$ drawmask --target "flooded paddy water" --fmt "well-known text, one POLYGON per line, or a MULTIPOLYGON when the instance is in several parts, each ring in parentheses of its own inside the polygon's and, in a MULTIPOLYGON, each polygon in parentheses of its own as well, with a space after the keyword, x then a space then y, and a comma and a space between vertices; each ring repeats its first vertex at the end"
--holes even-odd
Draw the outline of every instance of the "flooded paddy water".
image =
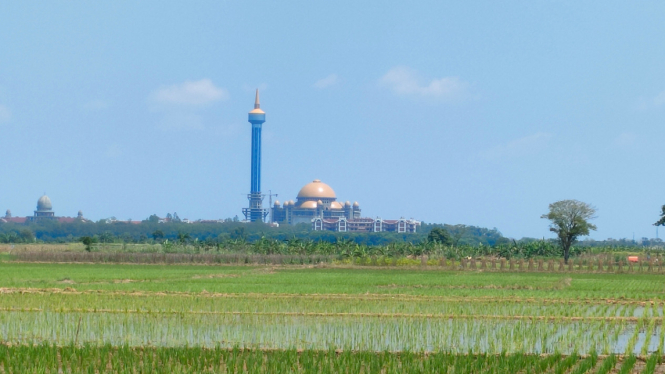
POLYGON ((179 346, 287 348, 308 349, 343 349, 381 351, 442 351, 454 353, 511 353, 518 352, 544 354, 557 353, 568 354, 575 353, 586 354, 594 351, 600 354, 649 353, 662 349, 664 336, 663 326, 643 320, 635 322, 623 320, 558 320, 475 318, 447 318, 440 316, 387 317, 354 315, 348 316, 326 315, 228 313, 224 314, 91 312, 3 311, 0 315, 0 341, 28 344, 49 342, 61 345, 84 343, 138 346, 175 347, 179 346))

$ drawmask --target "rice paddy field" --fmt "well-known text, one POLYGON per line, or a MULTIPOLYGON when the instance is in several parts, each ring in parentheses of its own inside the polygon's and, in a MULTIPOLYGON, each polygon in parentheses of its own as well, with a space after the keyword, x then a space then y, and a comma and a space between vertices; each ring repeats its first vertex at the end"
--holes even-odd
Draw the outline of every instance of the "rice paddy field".
POLYGON ((410 372, 487 373, 663 373, 665 276, 657 273, 527 272, 456 271, 448 269, 312 266, 231 266, 27 263, 0 261, 0 373, 220 373, 405 373, 410 372))

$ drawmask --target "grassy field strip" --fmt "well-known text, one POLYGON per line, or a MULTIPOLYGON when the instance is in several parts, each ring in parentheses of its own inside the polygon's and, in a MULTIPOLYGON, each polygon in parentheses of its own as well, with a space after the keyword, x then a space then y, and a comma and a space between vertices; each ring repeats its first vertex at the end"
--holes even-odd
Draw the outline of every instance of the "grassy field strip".
POLYGON ((45 369, 60 372, 80 373, 85 372, 109 373, 114 372, 140 372, 163 373, 321 373, 453 373, 457 374, 480 373, 531 372, 547 359, 528 355, 502 356, 476 356, 443 354, 427 355, 406 353, 396 354, 384 352, 380 353, 347 352, 283 351, 214 350, 174 349, 117 350, 105 347, 97 351, 84 348, 23 347, 7 349, 12 351, 12 355, 3 355, 0 349, 0 373, 43 373, 45 369), (7 358, 12 356, 20 358, 13 360, 7 358))
MULTIPOLYGON (((294 316, 317 317, 348 317, 371 318, 413 318, 436 319, 466 319, 531 320, 556 322, 585 321, 626 322, 636 323, 644 320, 644 317, 626 317, 622 316, 608 317, 597 317, 589 316, 585 317, 551 316, 486 315, 478 314, 469 315, 451 314, 431 314, 409 313, 373 313, 351 312, 261 312, 231 311, 178 311, 135 309, 96 309, 74 308, 59 308, 52 310, 47 310, 39 308, 0 308, 0 312, 41 312, 78 313, 99 313, 122 314, 181 314, 204 315, 240 315, 273 316, 294 316)), ((663 325, 663 318, 651 318, 650 320, 653 324, 663 325)))
POLYGON ((629 373, 642 374, 663 373, 665 368, 657 363, 658 356, 654 355, 644 358, 626 357, 619 360, 614 356, 608 358, 553 355, 546 357, 525 354, 505 355, 472 355, 440 353, 323 351, 313 350, 273 350, 205 348, 182 347, 176 348, 158 348, 152 347, 138 348, 102 346, 62 347, 45 345, 8 347, 0 345, 0 374, 65 373, 172 373, 176 374, 195 373, 314 373, 321 374, 344 373, 383 373, 388 374, 409 373, 492 374, 508 373, 525 374, 553 373, 558 374, 588 374, 629 373))
POLYGON ((329 299, 350 300, 388 300, 397 299, 405 301, 430 301, 453 302, 484 302, 489 303, 493 302, 502 303, 511 302, 518 303, 559 304, 609 304, 646 306, 651 305, 665 305, 665 299, 648 299, 644 300, 634 299, 586 298, 569 299, 545 297, 541 298, 501 297, 484 297, 434 296, 403 294, 372 294, 368 293, 360 294, 298 294, 276 293, 225 293, 201 292, 157 291, 120 291, 98 290, 77 290, 70 287, 58 288, 5 288, 0 288, 0 294, 69 294, 73 295, 92 294, 139 296, 144 296, 148 297, 157 296, 227 298, 256 298, 260 299, 275 298, 289 299, 294 298, 318 299, 323 300, 329 299))
MULTIPOLYGON (((397 356, 408 355, 423 358, 438 355, 448 355, 456 357, 477 358, 504 358, 509 356, 504 352, 479 354, 475 353, 466 353, 452 354, 448 352, 436 351, 390 351, 386 350, 376 351, 339 349, 289 349, 258 347, 244 347, 240 346, 224 347, 219 346, 215 347, 187 347, 203 352, 210 351, 221 351, 243 353, 251 352, 270 353, 278 353, 290 351, 298 355, 305 353, 314 353, 326 355, 358 354, 379 355, 388 354, 397 356)), ((589 354, 564 354, 560 353, 548 354, 518 353, 510 356, 520 356, 537 359, 543 366, 540 372, 546 372, 548 368, 555 366, 558 362, 571 356, 575 356, 579 360, 586 360, 593 356, 596 358, 598 372, 608 359, 619 364, 629 357, 633 356, 637 362, 647 362, 655 358, 660 358, 664 361, 660 363, 655 360, 659 367, 665 368, 665 356, 660 356, 657 351, 649 355, 599 354, 595 353, 589 354)), ((0 349, 29 349, 46 347, 50 349, 62 350, 60 349, 76 350, 93 347, 84 343, 75 345, 67 344, 63 345, 50 343, 35 344, 0 342, 0 349)), ((94 348, 107 349, 114 351, 128 350, 137 352, 164 349, 188 349, 186 347, 124 346, 103 345, 94 348)))
POLYGON ((516 316, 532 316, 540 318, 552 317, 555 322, 559 316, 563 320, 574 320, 568 317, 611 317, 606 320, 632 319, 615 317, 627 317, 653 319, 662 319, 662 307, 653 307, 605 305, 598 306, 576 305, 500 303, 452 303, 413 301, 404 301, 396 299, 375 301, 359 300, 266 299, 235 299, 198 297, 186 298, 155 298, 90 294, 82 295, 42 294, 5 294, 0 297, 0 308, 5 310, 18 309, 26 310, 30 309, 57 312, 61 310, 126 310, 181 312, 199 311, 204 312, 291 312, 328 313, 370 315, 389 315, 482 316, 486 315, 511 317, 516 316))
POLYGON ((14 293, 0 295, 0 308, 32 308, 56 312, 62 308, 73 309, 147 310, 186 311, 290 312, 335 313, 420 314, 431 315, 480 315, 535 316, 572 317, 616 317, 663 318, 663 311, 660 305, 649 305, 645 307, 636 304, 630 305, 602 304, 598 305, 572 304, 507 303, 453 302, 389 299, 373 300, 351 299, 270 298, 209 298, 204 296, 180 297, 149 297, 142 295, 121 295, 90 293, 84 294, 69 294, 55 293, 51 294, 14 293))
POLYGON ((140 265, 152 266, 158 265, 233 266, 274 266, 294 268, 302 267, 317 268, 357 269, 370 268, 406 268, 430 271, 473 271, 503 273, 526 273, 562 274, 581 273, 596 274, 600 273, 611 274, 635 273, 640 274, 662 274, 664 269, 661 261, 650 262, 642 261, 636 264, 630 263, 614 262, 611 267, 606 261, 601 265, 595 260, 571 259, 568 266, 559 261, 553 262, 513 260, 506 262, 489 261, 445 260, 441 258, 430 258, 426 263, 421 259, 411 259, 402 255, 394 257, 370 257, 342 259, 332 254, 318 254, 306 255, 296 254, 270 255, 237 253, 168 253, 121 251, 104 252, 66 251, 13 251, 11 256, 4 255, 6 262, 21 264, 79 264, 140 265))

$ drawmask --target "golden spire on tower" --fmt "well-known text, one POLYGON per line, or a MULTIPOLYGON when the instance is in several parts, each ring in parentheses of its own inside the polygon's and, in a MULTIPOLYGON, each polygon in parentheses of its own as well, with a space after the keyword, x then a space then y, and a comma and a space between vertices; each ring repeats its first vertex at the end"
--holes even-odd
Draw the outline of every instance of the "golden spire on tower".
MULTIPOLYGON (((257 90, 256 88, 256 94, 254 108, 253 110, 248 113, 253 114, 265 114, 265 112, 264 111, 260 109, 259 92, 258 88, 257 90)), ((262 120, 265 121, 265 119, 262 120)))

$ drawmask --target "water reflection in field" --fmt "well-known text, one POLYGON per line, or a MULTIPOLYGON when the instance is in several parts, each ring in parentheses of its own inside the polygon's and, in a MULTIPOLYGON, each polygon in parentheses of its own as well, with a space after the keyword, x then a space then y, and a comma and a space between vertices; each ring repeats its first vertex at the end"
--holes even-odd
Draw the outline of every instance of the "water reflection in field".
POLYGON ((333 348, 380 351, 444 351, 456 353, 498 353, 503 352, 550 353, 559 352, 565 354, 576 352, 583 354, 594 351, 605 354, 611 353, 644 352, 643 347, 647 343, 646 353, 655 352, 664 342, 660 325, 648 329, 646 324, 622 321, 571 321, 477 319, 456 319, 413 317, 401 318, 276 315, 223 315, 176 313, 70 313, 41 311, 37 312, 0 312, 0 341, 19 343, 35 343, 48 342, 60 344, 87 343, 138 346, 246 346, 270 348, 303 348, 324 349, 333 348))

